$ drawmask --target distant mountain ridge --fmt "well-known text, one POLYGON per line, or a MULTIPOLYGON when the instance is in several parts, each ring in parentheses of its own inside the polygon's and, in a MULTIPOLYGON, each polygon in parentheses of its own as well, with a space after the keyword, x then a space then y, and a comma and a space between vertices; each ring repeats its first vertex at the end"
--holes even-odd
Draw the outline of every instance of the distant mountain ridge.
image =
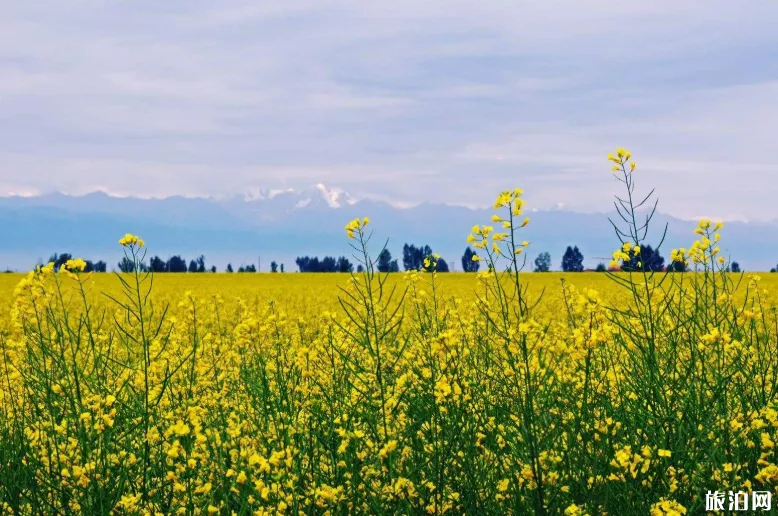
MULTIPOLYGON (((223 199, 174 197, 160 198, 114 197, 102 192, 74 196, 57 193, 28 197, 18 196, 0 197, 0 268, 26 269, 55 252, 66 252, 115 263, 122 254, 116 241, 125 232, 140 233, 149 244, 150 253, 160 255, 181 254, 188 258, 202 253, 221 270, 229 261, 235 265, 262 261, 261 270, 268 270, 271 259, 285 264, 288 271, 294 270, 294 257, 302 255, 347 255, 352 253, 342 227, 354 217, 370 216, 376 240, 373 244, 376 253, 385 240, 394 257, 400 258, 403 243, 428 244, 461 271, 460 258, 466 246, 466 238, 473 224, 489 224, 493 210, 427 203, 408 208, 398 208, 383 202, 354 198, 342 189, 319 184, 300 191, 253 191, 223 199)), ((527 214, 532 220, 521 237, 531 241, 529 260, 545 250, 552 254, 552 268, 557 269, 566 245, 577 245, 584 255, 586 267, 593 267, 608 256, 619 244, 607 219, 614 214, 576 212, 557 210, 541 210, 527 214)), ((748 270, 766 270, 778 264, 778 222, 753 223, 729 222, 723 230, 721 248, 748 270)), ((657 213, 650 243, 656 245, 665 222, 669 225, 667 239, 660 250, 666 258, 672 247, 689 247, 696 223, 657 213)))

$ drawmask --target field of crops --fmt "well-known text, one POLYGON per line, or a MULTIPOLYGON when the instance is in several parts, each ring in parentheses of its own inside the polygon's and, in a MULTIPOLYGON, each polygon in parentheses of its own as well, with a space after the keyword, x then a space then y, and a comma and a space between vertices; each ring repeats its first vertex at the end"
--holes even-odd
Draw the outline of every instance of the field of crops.
MULTIPOLYGON (((218 299, 231 314, 239 301, 255 310, 273 303, 279 310, 307 318, 325 311, 336 312, 341 309, 337 298, 344 296, 339 289, 348 286, 350 275, 341 273, 215 274, 166 274, 155 275, 152 297, 156 302, 175 306, 189 292, 206 304, 218 299)), ((606 274, 593 272, 577 273, 550 272, 546 273, 522 272, 521 280, 529 289, 531 294, 543 295, 544 302, 535 310, 544 312, 541 317, 562 320, 566 313, 558 308, 562 302, 562 284, 566 282, 578 290, 592 289, 615 303, 623 293, 606 274)), ((472 301, 480 283, 475 274, 457 273, 439 274, 438 294, 446 301, 456 297, 461 302, 472 301)), ((121 295, 122 285, 116 273, 92 274, 84 286, 87 298, 91 304, 111 307, 109 296, 121 295)), ((9 328, 14 289, 26 274, 0 274, 0 328, 9 328)), ((757 273, 760 277, 759 285, 768 301, 778 300, 778 274, 757 273)), ((405 274, 390 274, 387 285, 402 287, 406 284, 405 274)), ((747 281, 749 275, 730 274, 732 281, 747 281)), ((133 275, 120 275, 127 280, 133 275)))
MULTIPOLYGON (((300 315, 317 314, 324 310, 335 311, 339 309, 338 298, 341 294, 339 287, 346 287, 350 276, 342 273, 273 273, 256 274, 159 274, 154 277, 153 298, 160 302, 175 304, 189 291, 201 299, 207 301, 213 300, 215 295, 221 297, 227 305, 234 305, 238 299, 255 307, 264 306, 272 301, 280 309, 300 315)), ((592 288, 604 293, 612 288, 612 283, 604 274, 551 272, 547 273, 527 273, 521 278, 539 293, 544 287, 550 296, 561 294, 561 279, 567 281, 579 288, 592 288)), ((121 282, 114 273, 93 274, 85 286, 90 302, 107 305, 107 295, 115 296, 121 294, 121 282)), ((478 284, 474 274, 456 273, 440 274, 441 294, 446 297, 470 298, 478 284)), ((0 321, 0 325, 9 323, 14 290, 25 274, 0 274, 0 321)), ((388 284, 404 286, 404 274, 389 275, 388 284)), ((771 275, 765 275, 765 280, 771 280, 771 275)), ((132 275, 121 275, 127 279, 132 275)))
MULTIPOLYGON (((523 203, 519 189, 498 196, 492 226, 475 226, 469 240, 482 264, 479 274, 381 273, 374 268, 379 250, 367 243, 369 220, 349 222, 343 239, 361 253, 364 272, 349 274, 161 274, 87 275, 77 259, 55 272, 48 266, 28 275, 0 276, 0 508, 10 514, 526 514, 689 514, 705 512, 707 491, 742 491, 757 505, 778 487, 778 405, 778 326, 775 281, 726 273, 716 245, 725 228, 702 220, 690 248, 673 252, 673 259, 698 270, 686 273, 520 273, 528 243, 522 241, 523 203)), ((638 254, 640 233, 635 222, 633 238, 614 241, 614 261, 638 254)), ((148 244, 128 234, 120 242, 127 256, 138 264, 148 244)), ((628 189, 634 188, 628 153, 615 157, 628 189)))

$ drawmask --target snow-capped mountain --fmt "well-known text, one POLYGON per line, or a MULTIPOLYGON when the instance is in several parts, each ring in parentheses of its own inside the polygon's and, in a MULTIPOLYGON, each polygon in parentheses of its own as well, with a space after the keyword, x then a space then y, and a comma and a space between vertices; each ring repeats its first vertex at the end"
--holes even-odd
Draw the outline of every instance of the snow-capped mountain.
POLYGON ((245 194, 215 201, 218 205, 231 214, 247 222, 271 222, 302 210, 307 211, 334 210, 355 205, 358 201, 342 188, 336 187, 328 187, 320 183, 300 190, 291 189, 277 190, 268 190, 257 188, 252 188, 245 194))
POLYGON ((349 193, 338 187, 328 187, 321 183, 300 190, 296 190, 291 188, 283 190, 269 190, 258 188, 250 188, 243 198, 244 202, 258 202, 271 200, 276 198, 283 199, 285 203, 291 204, 291 209, 309 207, 318 207, 339 208, 345 205, 354 205, 357 201, 349 193))
POLYGON ((320 183, 315 186, 315 190, 311 194, 310 199, 320 198, 324 200, 329 208, 341 208, 344 204, 351 205, 357 203, 356 199, 352 198, 348 193, 339 188, 328 188, 320 183))
MULTIPOLYGON (((355 199, 343 189, 319 184, 299 190, 275 190, 251 189, 242 195, 221 199, 174 197, 160 199, 120 198, 98 192, 82 196, 71 196, 58 193, 39 196, 0 197, 0 266, 23 269, 54 252, 66 252, 115 262, 117 256, 116 239, 128 231, 142 235, 153 253, 204 254, 221 267, 220 257, 233 262, 242 256, 255 257, 259 254, 293 264, 295 255, 343 255, 351 252, 342 227, 352 218, 369 216, 375 237, 371 245, 380 246, 388 240, 390 250, 395 257, 400 256, 403 243, 428 244, 449 261, 459 259, 466 245, 466 238, 473 224, 489 223, 493 210, 474 210, 459 206, 425 203, 409 208, 398 208, 382 202, 355 199)), ((557 208, 530 212, 531 223, 521 235, 531 242, 534 254, 548 250, 557 261, 567 245, 578 245, 585 257, 585 265, 594 267, 601 256, 609 256, 614 247, 614 235, 605 213, 578 213, 557 208)), ((724 229, 721 250, 750 270, 765 270, 778 264, 778 222, 760 223, 729 222, 724 229)), ((694 222, 658 214, 654 221, 656 231, 668 223, 669 231, 661 252, 666 256, 672 247, 687 247, 693 239, 694 222)))

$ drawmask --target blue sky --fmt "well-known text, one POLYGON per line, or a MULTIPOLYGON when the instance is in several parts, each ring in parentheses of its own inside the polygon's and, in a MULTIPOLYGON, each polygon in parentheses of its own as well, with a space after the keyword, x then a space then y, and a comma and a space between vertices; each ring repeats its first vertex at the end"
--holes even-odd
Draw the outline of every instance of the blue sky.
POLYGON ((390 2, 318 1, 282 2, 181 0, 117 2, 19 2, 0 0, 3 14, 0 45, 0 194, 60 191, 77 194, 99 189, 118 195, 161 196, 172 195, 219 196, 243 193, 254 188, 302 188, 318 182, 348 190, 353 196, 380 199, 404 206, 425 201, 484 206, 503 188, 523 187, 530 207, 606 211, 618 186, 611 178, 605 155, 618 145, 631 149, 639 164, 640 186, 658 188, 661 210, 682 217, 704 216, 760 220, 778 219, 777 187, 778 150, 778 3, 771 1, 676 0, 671 2, 394 0, 390 2))

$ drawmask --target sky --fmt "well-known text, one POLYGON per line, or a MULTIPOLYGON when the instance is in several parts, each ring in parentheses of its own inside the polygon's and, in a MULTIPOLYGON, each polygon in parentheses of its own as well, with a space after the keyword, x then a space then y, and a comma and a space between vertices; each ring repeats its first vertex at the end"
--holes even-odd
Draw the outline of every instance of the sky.
POLYGON ((404 207, 426 201, 475 206, 490 205, 500 189, 523 187, 529 208, 607 211, 618 188, 605 156, 616 147, 629 148, 638 164, 638 189, 657 188, 661 211, 685 218, 707 216, 727 219, 778 220, 775 179, 778 168, 778 1, 652 1, 393 0, 389 2, 314 0, 277 2, 182 0, 117 2, 88 0, 23 2, 0 0, 0 195, 63 192, 78 195, 99 189, 115 195, 154 197, 174 195, 223 197, 260 189, 304 188, 317 183, 342 188, 357 198, 373 198, 404 207))

